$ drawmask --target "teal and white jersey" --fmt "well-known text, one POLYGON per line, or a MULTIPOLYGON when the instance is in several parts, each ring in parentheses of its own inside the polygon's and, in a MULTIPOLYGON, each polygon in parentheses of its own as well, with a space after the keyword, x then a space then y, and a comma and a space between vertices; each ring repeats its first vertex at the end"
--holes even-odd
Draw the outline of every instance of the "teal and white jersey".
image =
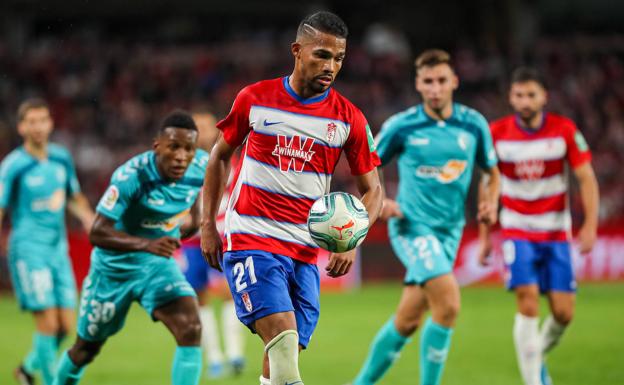
MULTIPOLYGON (((96 209, 98 213, 115 221, 115 228, 133 236, 154 239, 165 236, 180 237, 179 228, 198 196, 202 185, 209 154, 198 148, 194 158, 182 179, 174 182, 163 180, 157 169, 155 152, 149 151, 133 157, 114 172, 109 186, 100 201, 96 209)), ((162 260, 164 258, 145 252, 123 252, 96 247, 92 254, 92 264, 99 270, 114 274, 139 272, 144 268, 155 262, 155 258, 162 260)))
POLYGON ((461 228, 465 222, 464 206, 475 162, 482 169, 489 169, 496 165, 497 161, 488 124, 484 117, 474 109, 455 103, 451 117, 444 121, 434 120, 426 114, 422 105, 418 105, 390 117, 384 124, 377 138, 377 151, 384 165, 398 156, 399 183, 397 201, 406 218, 398 223, 401 232, 409 232, 419 224, 425 224, 434 229, 446 229, 461 228))
POLYGON ((21 146, 10 153, 0 164, 0 208, 10 213, 12 230, 8 248, 21 250, 28 249, 24 252, 29 254, 32 250, 47 249, 51 247, 65 247, 66 243, 65 208, 67 199, 80 191, 73 160, 69 152, 62 146, 51 143, 47 147, 48 155, 46 159, 40 160, 32 156, 21 146))

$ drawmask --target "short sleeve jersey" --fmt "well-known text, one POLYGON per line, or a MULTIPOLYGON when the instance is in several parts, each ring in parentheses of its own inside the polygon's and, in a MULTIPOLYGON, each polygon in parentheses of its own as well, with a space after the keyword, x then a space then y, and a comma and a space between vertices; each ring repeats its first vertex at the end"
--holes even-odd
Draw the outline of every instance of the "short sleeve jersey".
MULTIPOLYGON (((115 221, 115 228, 133 236, 154 239, 165 236, 180 237, 179 228, 197 198, 202 185, 209 154, 199 148, 182 179, 175 181, 169 181, 162 178, 157 168, 155 152, 150 151, 137 155, 118 168, 113 174, 108 188, 100 200, 96 210, 99 214, 115 221)), ((99 269, 113 274, 140 271, 145 264, 149 264, 155 258, 161 258, 147 252, 123 252, 96 247, 92 256, 92 262, 99 269)))
POLYGON ((470 185, 475 162, 481 168, 487 170, 496 165, 496 159, 488 124, 484 117, 474 109, 455 103, 451 117, 444 121, 434 120, 426 114, 422 105, 415 106, 391 117, 385 122, 377 138, 377 149, 383 165, 387 164, 394 158, 398 158, 399 183, 397 201, 405 216, 402 228, 407 232, 421 224, 440 229, 456 227, 461 228, 465 222, 465 200, 470 185))

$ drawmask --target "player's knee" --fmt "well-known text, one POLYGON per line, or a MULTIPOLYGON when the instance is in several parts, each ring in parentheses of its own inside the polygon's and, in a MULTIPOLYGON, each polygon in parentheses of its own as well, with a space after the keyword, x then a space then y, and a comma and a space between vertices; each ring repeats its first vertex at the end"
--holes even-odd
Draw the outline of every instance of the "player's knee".
POLYGON ((421 318, 419 317, 410 318, 397 316, 395 321, 395 325, 397 330, 402 336, 407 337, 413 335, 420 326, 421 318))
POLYGON ((552 314, 556 322, 562 325, 568 325, 572 320, 574 316, 573 312, 574 313, 572 309, 561 308, 559 309, 555 309, 552 314))
POLYGON ((201 340, 202 326, 200 321, 198 317, 184 317, 185 321, 179 323, 176 335, 176 339, 179 344, 188 345, 199 345, 201 340))
POLYGON ((441 314, 442 319, 447 323, 452 324, 456 319, 458 315, 460 310, 460 306, 459 302, 452 301, 443 305, 442 309, 441 314))
POLYGON ((101 350, 102 344, 96 343, 81 342, 79 341, 70 348, 69 355, 72 361, 76 366, 81 367, 90 363, 91 363, 101 350))

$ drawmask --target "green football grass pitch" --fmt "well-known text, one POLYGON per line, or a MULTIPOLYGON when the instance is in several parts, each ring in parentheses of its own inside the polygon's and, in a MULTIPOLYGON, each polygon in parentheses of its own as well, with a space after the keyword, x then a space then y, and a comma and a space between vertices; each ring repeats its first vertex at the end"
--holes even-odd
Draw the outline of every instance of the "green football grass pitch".
MULTIPOLYGON (((350 293, 327 293, 322 296, 321 319, 308 351, 303 352, 300 359, 301 373, 307 385, 342 385, 354 376, 365 357, 370 341, 395 308, 401 288, 398 284, 367 285, 350 293)), ((583 284, 579 293, 576 318, 559 346, 549 356, 548 365, 556 385, 605 385, 624 384, 624 284, 583 284)), ((521 385, 516 366, 511 333, 514 311, 514 297, 499 287, 471 287, 462 289, 462 309, 442 383, 446 385, 473 384, 502 385, 521 385)), ((88 369, 81 384, 118 384, 148 385, 169 384, 171 360, 175 346, 172 338, 161 324, 153 323, 137 304, 132 308, 124 329, 107 343, 101 354, 88 369)), ((12 296, 5 295, 0 298, 0 384, 13 384, 11 373, 30 345, 33 325, 29 314, 20 313, 12 296)), ((416 335, 381 383, 389 385, 418 385, 418 336, 416 335)), ((262 346, 258 337, 248 334, 247 339, 247 366, 244 373, 236 379, 210 380, 202 378, 201 384, 257 385, 261 364, 262 346)))

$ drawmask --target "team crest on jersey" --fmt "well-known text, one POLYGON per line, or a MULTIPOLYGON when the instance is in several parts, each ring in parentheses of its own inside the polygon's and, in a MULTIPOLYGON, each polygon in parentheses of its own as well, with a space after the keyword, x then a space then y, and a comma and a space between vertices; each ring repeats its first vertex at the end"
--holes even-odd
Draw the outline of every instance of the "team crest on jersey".
POLYGON ((253 308, 253 305, 250 298, 249 294, 246 292, 245 292, 241 294, 241 298, 244 304, 245 308, 248 312, 252 312, 253 308))
POLYGON ((543 160, 539 159, 532 160, 527 160, 516 162, 514 170, 516 175, 520 178, 526 180, 535 180, 541 178, 544 173, 545 169, 545 164, 543 160))
POLYGON ((279 167, 282 172, 288 172, 292 166, 294 172, 302 172, 306 162, 310 162, 315 152, 312 149, 315 139, 296 135, 289 140, 287 136, 283 135, 277 135, 277 143, 271 155, 277 156, 279 160, 279 167))
POLYGON ((440 182, 446 184, 450 183, 458 179, 464 172, 467 166, 467 161, 451 159, 443 166, 422 166, 418 167, 416 172, 418 176, 425 178, 434 178, 440 182))
POLYGON ((327 131, 326 138, 329 143, 333 142, 335 138, 337 129, 337 125, 335 123, 331 122, 327 124, 327 131))

